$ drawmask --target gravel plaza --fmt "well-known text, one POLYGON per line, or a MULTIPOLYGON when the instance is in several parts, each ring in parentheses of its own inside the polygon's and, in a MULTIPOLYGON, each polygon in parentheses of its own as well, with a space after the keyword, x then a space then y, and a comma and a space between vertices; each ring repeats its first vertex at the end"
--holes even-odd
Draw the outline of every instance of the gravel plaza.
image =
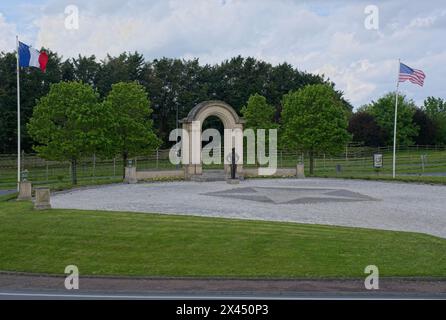
POLYGON ((399 231, 418 232, 446 238, 446 187, 432 185, 333 179, 255 179, 242 181, 240 185, 235 186, 222 182, 175 182, 143 183, 132 185, 123 184, 83 189, 53 194, 51 202, 53 208, 68 209, 96 210, 202 216, 241 219, 275 221, 344 226, 399 231))

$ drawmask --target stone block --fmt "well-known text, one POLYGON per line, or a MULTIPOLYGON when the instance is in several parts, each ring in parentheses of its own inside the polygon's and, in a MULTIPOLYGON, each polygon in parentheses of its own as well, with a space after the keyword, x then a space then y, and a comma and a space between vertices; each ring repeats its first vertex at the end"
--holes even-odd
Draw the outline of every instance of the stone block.
POLYGON ((34 208, 37 210, 44 210, 51 209, 50 198, 50 188, 46 187, 40 187, 35 189, 36 194, 34 208))
POLYGON ((297 173, 296 175, 298 179, 305 179, 305 172, 304 168, 305 170, 304 164, 298 164, 297 167, 297 173))
POLYGON ((27 181, 23 181, 19 183, 19 194, 17 200, 20 201, 31 201, 32 199, 32 186, 31 182, 27 181))

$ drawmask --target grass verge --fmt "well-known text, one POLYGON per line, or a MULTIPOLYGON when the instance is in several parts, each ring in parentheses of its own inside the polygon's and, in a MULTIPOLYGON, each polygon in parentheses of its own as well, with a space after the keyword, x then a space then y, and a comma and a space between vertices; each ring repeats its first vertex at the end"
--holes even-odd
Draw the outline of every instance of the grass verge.
POLYGON ((184 277, 242 277, 275 278, 364 277, 364 268, 369 265, 378 265, 381 276, 419 276, 446 277, 446 240, 422 234, 312 225, 219 219, 195 217, 65 210, 34 211, 29 202, 1 201, 0 206, 0 270, 7 271, 62 274, 66 266, 73 264, 78 266, 82 275, 161 276, 184 277))

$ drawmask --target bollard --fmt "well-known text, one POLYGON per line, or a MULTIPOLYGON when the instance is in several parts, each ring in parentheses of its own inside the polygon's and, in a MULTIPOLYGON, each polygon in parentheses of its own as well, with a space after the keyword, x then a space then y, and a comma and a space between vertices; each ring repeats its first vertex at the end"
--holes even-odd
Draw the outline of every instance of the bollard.
POLYGON ((19 184, 19 194, 17 200, 18 201, 28 201, 32 200, 32 186, 31 182, 27 181, 21 181, 19 184))
POLYGON ((336 174, 341 174, 342 172, 342 166, 338 164, 337 166, 336 164, 336 174))
POLYGON ((35 189, 36 195, 36 197, 34 207, 37 210, 44 210, 51 209, 50 198, 50 188, 46 187, 39 187, 35 189))
POLYGON ((298 179, 305 179, 305 177, 304 164, 297 164, 297 173, 296 175, 298 179))

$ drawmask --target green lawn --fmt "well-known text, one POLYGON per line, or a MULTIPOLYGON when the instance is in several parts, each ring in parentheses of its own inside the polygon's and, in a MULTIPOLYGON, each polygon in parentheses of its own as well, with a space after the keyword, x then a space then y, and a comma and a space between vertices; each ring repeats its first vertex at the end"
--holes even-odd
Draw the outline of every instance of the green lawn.
POLYGON ((373 264, 379 266, 381 276, 425 276, 446 277, 446 239, 419 234, 296 224, 231 220, 191 217, 67 210, 33 211, 31 203, 4 202, 0 203, 0 270, 60 274, 64 272, 65 265, 76 264, 83 275, 177 276, 222 277, 363 277, 364 267, 373 264))

